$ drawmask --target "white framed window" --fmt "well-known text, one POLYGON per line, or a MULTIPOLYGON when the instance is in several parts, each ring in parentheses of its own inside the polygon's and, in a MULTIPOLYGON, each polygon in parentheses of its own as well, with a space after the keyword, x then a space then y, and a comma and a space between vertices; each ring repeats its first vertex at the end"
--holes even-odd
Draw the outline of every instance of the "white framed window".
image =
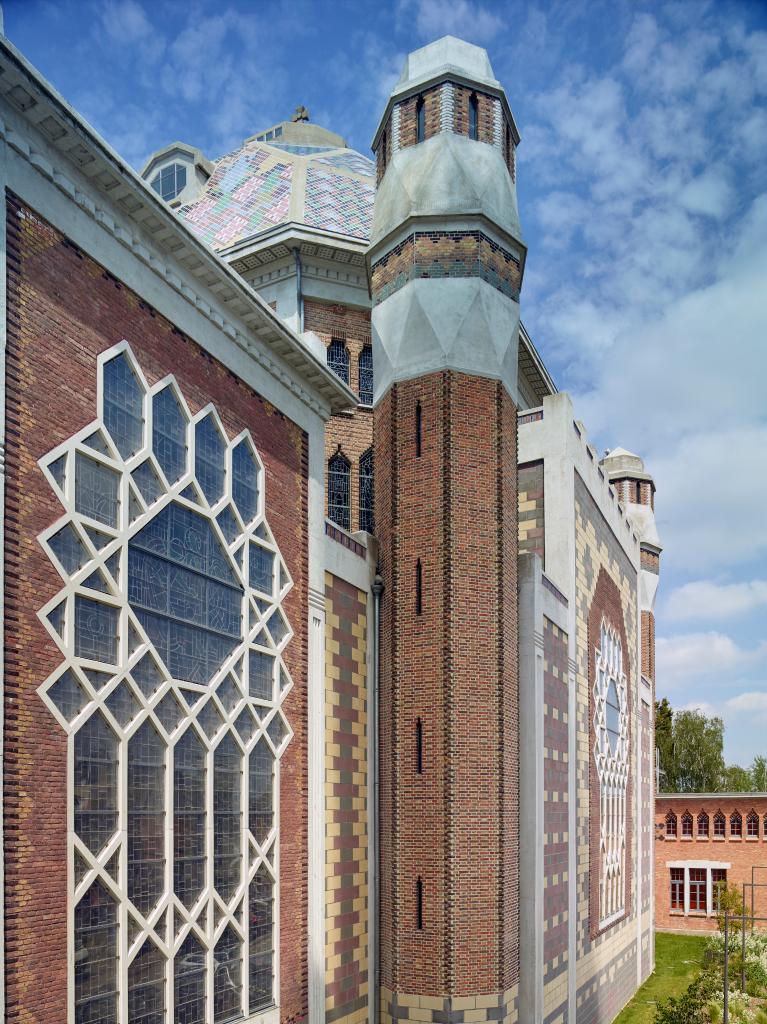
POLYGON ((593 690, 595 743, 593 752, 600 786, 600 898, 599 919, 600 927, 605 927, 621 916, 625 909, 626 814, 629 765, 629 727, 627 678, 623 668, 622 642, 615 628, 602 618, 599 647, 595 653, 595 674, 593 690))
POLYGON ((173 377, 149 386, 126 341, 99 358, 98 419, 42 459, 40 465, 63 506, 63 516, 38 538, 62 577, 62 589, 38 614, 62 653, 62 663, 37 691, 68 736, 69 1024, 172 1024, 209 1024, 246 1019, 278 1004, 278 818, 279 760, 292 734, 281 707, 293 684, 282 656, 293 634, 281 606, 293 583, 265 518, 264 469, 248 432, 229 438, 214 407, 208 405, 193 417, 173 377))
POLYGON ((151 181, 152 188, 167 202, 176 198, 185 188, 187 181, 187 170, 185 164, 174 162, 162 168, 151 181))

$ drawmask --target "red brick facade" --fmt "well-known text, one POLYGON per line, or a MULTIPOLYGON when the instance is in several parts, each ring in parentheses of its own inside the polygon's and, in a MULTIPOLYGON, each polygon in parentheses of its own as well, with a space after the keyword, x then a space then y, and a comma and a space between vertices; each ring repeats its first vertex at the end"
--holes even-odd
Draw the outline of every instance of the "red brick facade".
POLYGON ((38 696, 37 688, 62 659, 35 613, 61 588, 61 580, 36 538, 61 515, 61 507, 37 464, 38 459, 96 417, 97 355, 126 338, 151 383, 173 372, 193 412, 213 401, 230 436, 249 428, 265 465, 269 522, 295 582, 285 609, 296 633, 285 654, 295 684, 284 708, 295 734, 281 761, 281 1002, 283 1022, 303 1020, 307 1013, 307 758, 306 754, 308 443, 304 432, 44 221, 10 197, 7 207, 8 259, 7 437, 5 529, 5 709, 4 764, 5 800, 6 997, 8 1021, 64 1022, 67 1018, 67 846, 66 737, 38 696))
POLYGON ((394 993, 417 993, 430 997, 490 994, 510 989, 517 980, 519 957, 518 912, 519 777, 518 738, 516 552, 516 408, 500 383, 453 372, 437 372, 393 386, 375 409, 377 458, 376 507, 383 579, 381 681, 381 982, 394 993), (424 769, 416 771, 416 731, 421 719, 424 769), (421 455, 416 446, 416 405, 421 404, 421 455), (418 921, 418 878, 422 884, 422 918, 418 921), (421 565, 420 615, 417 590, 417 563, 421 565))
POLYGON ((565 955, 568 947, 568 843, 566 838, 568 830, 568 636, 555 624, 544 617, 544 794, 544 825, 545 843, 544 866, 544 963, 550 965, 558 957, 564 958, 551 974, 555 976, 566 967, 565 955))
MULTIPOLYGON (((726 883, 737 885, 740 890, 746 882, 746 908, 751 913, 752 897, 750 882, 767 883, 767 794, 730 794, 699 795, 659 794, 655 801, 655 911, 657 928, 671 930, 706 931, 716 930, 715 902, 703 909, 671 909, 671 864, 707 864, 726 865, 726 883), (724 820, 724 836, 715 835, 715 815, 721 815, 724 820), (735 834, 731 819, 733 814, 740 814, 742 836, 735 834), (756 835, 748 836, 748 815, 756 817, 756 835), (691 835, 683 835, 683 818, 686 813, 691 819, 691 835), (667 820, 669 815, 675 823, 675 836, 667 820), (698 820, 702 816, 707 816, 707 834, 704 826, 705 818, 698 820)), ((767 917, 767 887, 758 887, 753 890, 754 911, 757 916, 767 917)), ((766 920, 755 925, 767 930, 766 920)))

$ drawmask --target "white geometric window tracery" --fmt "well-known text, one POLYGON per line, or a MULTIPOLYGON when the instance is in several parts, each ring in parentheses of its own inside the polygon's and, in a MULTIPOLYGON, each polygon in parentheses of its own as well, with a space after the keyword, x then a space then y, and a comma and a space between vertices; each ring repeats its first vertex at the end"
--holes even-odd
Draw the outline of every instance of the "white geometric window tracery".
POLYGON ((625 906, 626 834, 627 790, 629 770, 629 729, 627 677, 623 670, 623 656, 621 640, 616 630, 603 619, 601 623, 599 647, 595 654, 595 673, 593 690, 595 743, 593 752, 600 786, 600 860, 599 907, 600 927, 607 926, 623 914, 625 906))
POLYGON ((70 984, 69 1020, 75 1024, 209 1024, 246 1019, 276 1003, 279 759, 292 734, 281 707, 292 683, 282 655, 293 633, 281 606, 293 583, 265 519, 264 469, 247 431, 229 439, 213 406, 192 415, 172 377, 149 386, 125 341, 99 357, 98 418, 40 461, 65 514, 38 538, 63 579, 62 589, 38 614, 63 655, 62 663, 37 691, 69 737, 70 984))

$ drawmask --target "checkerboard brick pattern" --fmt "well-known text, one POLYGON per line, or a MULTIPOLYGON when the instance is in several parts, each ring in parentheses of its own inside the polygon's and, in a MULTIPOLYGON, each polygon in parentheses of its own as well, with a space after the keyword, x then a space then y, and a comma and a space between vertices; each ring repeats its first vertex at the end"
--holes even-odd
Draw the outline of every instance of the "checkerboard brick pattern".
POLYGON ((6 1008, 8 1022, 66 1022, 67 976, 66 739, 35 691, 62 658, 35 614, 61 587, 61 579, 35 538, 61 515, 61 508, 37 464, 38 459, 91 421, 96 413, 97 356, 115 343, 127 338, 151 384, 173 372, 194 413, 210 402, 216 403, 230 437, 248 427, 266 467, 269 523, 295 583, 286 601, 286 612, 297 633, 285 653, 294 686, 283 707, 295 734, 280 762, 281 874, 291 882, 280 889, 281 1018, 284 1024, 307 1017, 307 653, 306 618, 308 570, 308 443, 304 432, 35 213, 9 195, 6 208, 8 251, 7 435, 5 531, 5 810, 6 1008))
POLYGON ((326 926, 326 1021, 361 1024, 368 1016, 368 816, 367 793, 368 776, 367 753, 367 613, 365 592, 326 572, 326 634, 325 739, 325 817, 326 851, 325 886, 326 926))
POLYGON ((544 469, 543 460, 518 466, 518 499, 519 503, 518 520, 519 553, 532 552, 540 555, 541 559, 545 559, 545 513, 544 490, 544 469))

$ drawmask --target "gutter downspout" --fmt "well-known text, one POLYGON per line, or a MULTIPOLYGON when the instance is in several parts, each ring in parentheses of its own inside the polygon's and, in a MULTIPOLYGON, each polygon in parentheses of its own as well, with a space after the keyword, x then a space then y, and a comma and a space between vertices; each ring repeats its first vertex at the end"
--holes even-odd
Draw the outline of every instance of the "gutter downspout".
POLYGON ((294 246, 293 250, 296 273, 296 291, 297 333, 302 334, 304 330, 304 311, 302 289, 302 270, 300 256, 300 250, 298 246, 294 246))
POLYGON ((379 943, 379 893, 380 889, 379 798, 379 677, 380 651, 380 599, 385 586, 381 576, 377 571, 372 586, 374 604, 373 625, 373 674, 369 716, 370 736, 369 750, 372 787, 370 824, 372 853, 370 871, 371 929, 369 941, 369 977, 373 980, 369 997, 369 1016, 372 1024, 376 1024, 379 1019, 380 966, 379 943))

